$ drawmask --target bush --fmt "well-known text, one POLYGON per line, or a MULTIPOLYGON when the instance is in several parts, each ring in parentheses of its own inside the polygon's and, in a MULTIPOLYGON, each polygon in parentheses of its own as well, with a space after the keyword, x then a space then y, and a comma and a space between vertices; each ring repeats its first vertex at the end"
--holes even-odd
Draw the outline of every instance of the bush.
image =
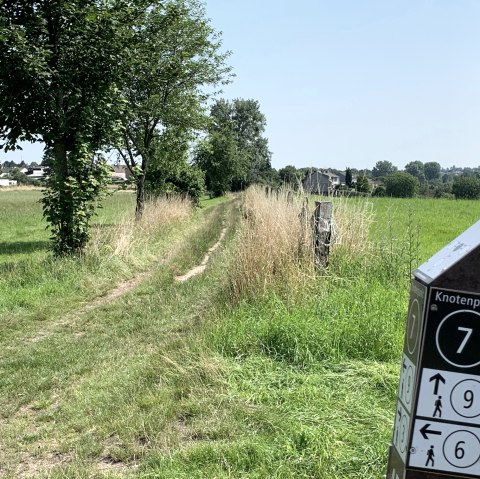
POLYGON ((385 197, 386 195, 386 188, 382 185, 374 189, 372 193, 372 196, 379 197, 385 197))
POLYGON ((480 180, 474 177, 461 176, 455 178, 452 188, 452 192, 457 199, 480 199, 480 180))
POLYGON ((415 177, 408 173, 404 172, 398 172, 390 175, 386 178, 385 183, 386 195, 389 196, 403 198, 407 198, 414 197, 418 191, 419 187, 419 180, 415 177))
POLYGON ((161 168, 150 170, 147 174, 145 187, 147 192, 155 196, 159 196, 164 194, 173 193, 183 194, 188 196, 195 206, 199 205, 200 199, 205 190, 205 180, 204 173, 196 166, 185 164, 176 169, 165 170, 161 168))

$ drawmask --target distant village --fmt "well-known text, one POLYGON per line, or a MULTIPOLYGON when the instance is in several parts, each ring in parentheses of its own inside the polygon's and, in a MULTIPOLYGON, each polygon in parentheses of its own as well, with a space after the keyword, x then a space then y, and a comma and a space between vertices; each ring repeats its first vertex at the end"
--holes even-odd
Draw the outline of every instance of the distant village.
MULTIPOLYGON (((397 174, 407 174, 416 180, 415 194, 433 197, 455 197, 454 184, 461 179, 467 182, 470 189, 474 186, 478 192, 470 195, 471 198, 480 197, 480 166, 476 168, 463 168, 454 166, 447 168, 443 168, 436 162, 424 163, 417 161, 408 163, 403 170, 399 170, 388 161, 379 161, 372 170, 348 168, 342 170, 312 167, 299 168, 289 165, 278 170, 271 168, 266 183, 274 187, 288 184, 296 188, 302 187, 305 192, 313 194, 329 196, 352 195, 362 195, 385 196, 388 180, 397 174)), ((42 186, 48 174, 48 167, 34 163, 28 164, 23 161, 19 164, 9 161, 0 164, 0 187, 8 187, 20 185, 35 185, 42 186)), ((131 176, 127 167, 122 165, 110 165, 112 184, 125 184, 131 176)))
MULTIPOLYGON (((40 165, 36 163, 26 164, 23 162, 19 164, 10 161, 6 161, 2 164, 0 164, 0 187, 16 186, 23 185, 42 186, 46 177, 48 176, 48 167, 40 165)), ((130 175, 129 170, 124 166, 113 165, 110 167, 111 173, 111 179, 112 183, 123 183, 127 181, 130 175)))

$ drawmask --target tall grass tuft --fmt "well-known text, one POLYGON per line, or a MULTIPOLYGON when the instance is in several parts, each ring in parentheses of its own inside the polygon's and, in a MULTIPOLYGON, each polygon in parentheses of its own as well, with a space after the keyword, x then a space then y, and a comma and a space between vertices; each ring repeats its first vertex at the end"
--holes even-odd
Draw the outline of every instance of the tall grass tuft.
POLYGON ((333 199, 333 238, 336 245, 341 245, 343 250, 351 254, 365 253, 370 249, 369 232, 374 219, 373 207, 372 203, 362 198, 349 198, 342 197, 333 199))
MULTIPOLYGON (((246 298, 252 299, 266 294, 273 289, 288 292, 288 296, 295 297, 295 293, 311 285, 315 272, 313 256, 313 236, 311 220, 315 206, 314 201, 310 200, 300 191, 294 195, 286 190, 267 195, 262 187, 252 187, 246 191, 244 198, 243 221, 239 240, 240 244, 234 260, 231 279, 232 293, 235 300, 246 298)), ((370 246, 368 238, 369 229, 373 219, 372 205, 367 202, 339 198, 334 201, 333 220, 333 241, 340 250, 352 255, 366 252, 370 246)))
POLYGON ((187 217, 192 211, 191 202, 179 196, 153 198, 146 202, 144 212, 140 221, 134 222, 132 211, 127 214, 116 224, 97 224, 93 230, 86 254, 97 257, 106 256, 114 256, 122 258, 128 258, 133 254, 146 237, 155 235, 165 227, 173 224, 187 217))
POLYGON ((278 195, 274 193, 267 196, 262 187, 251 187, 244 193, 242 223, 240 230, 238 249, 235 253, 231 273, 231 290, 234 301, 244 298, 253 299, 264 295, 272 289, 285 288, 296 290, 314 274, 312 243, 310 227, 302 223, 300 216, 302 201, 301 196, 288 197, 287 191, 281 191, 278 195))
POLYGON ((149 199, 146 204, 144 212, 141 219, 138 223, 138 228, 149 234, 155 234, 164 226, 169 225, 186 218, 192 211, 192 204, 189 199, 179 195, 171 195, 168 197, 154 197, 149 199))

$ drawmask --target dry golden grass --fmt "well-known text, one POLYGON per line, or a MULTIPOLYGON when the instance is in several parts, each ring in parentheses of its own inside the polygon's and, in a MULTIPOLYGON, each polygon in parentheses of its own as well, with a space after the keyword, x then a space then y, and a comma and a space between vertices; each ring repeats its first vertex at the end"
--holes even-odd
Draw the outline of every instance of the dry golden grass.
POLYGON ((167 198, 156 198, 146 202, 144 212, 140 221, 135 222, 132 212, 124 217, 121 221, 114 225, 99 225, 92 229, 91 238, 87 248, 87 253, 95 256, 106 255, 117 256, 125 258, 129 257, 142 242, 142 238, 156 233, 164 227, 180 221, 188 216, 192 211, 191 202, 183 198, 174 196, 167 198))
POLYGON ((145 209, 141 219, 136 226, 143 231, 149 233, 153 233, 163 226, 171 224, 186 218, 192 212, 192 203, 187 199, 180 196, 169 196, 168 198, 164 197, 156 198, 149 200, 145 205, 145 209))
MULTIPOLYGON (((241 298, 254 298, 265 294, 273 288, 287 292, 295 298, 295 292, 307 287, 315 273, 312 224, 311 220, 315 206, 315 200, 309 198, 301 191, 294 194, 285 190, 267 196, 264 189, 260 187, 252 187, 245 192, 244 197, 243 224, 240 230, 239 245, 234 257, 231 281, 233 298, 237 300, 241 298)), ((334 199, 332 249, 342 244, 342 249, 352 253, 366 251, 369 246, 368 233, 373 217, 371 203, 345 199, 334 199)))
POLYGON ((243 224, 241 229, 238 248, 233 263, 231 284, 234 300, 243 297, 253 297, 265 294, 272 286, 291 287, 297 288, 306 281, 313 273, 313 254, 311 233, 308 216, 306 222, 302 222, 300 216, 302 208, 303 196, 295 195, 288 202, 288 192, 282 191, 278 196, 274 193, 267 197, 263 188, 257 187, 251 187, 244 194, 243 224))

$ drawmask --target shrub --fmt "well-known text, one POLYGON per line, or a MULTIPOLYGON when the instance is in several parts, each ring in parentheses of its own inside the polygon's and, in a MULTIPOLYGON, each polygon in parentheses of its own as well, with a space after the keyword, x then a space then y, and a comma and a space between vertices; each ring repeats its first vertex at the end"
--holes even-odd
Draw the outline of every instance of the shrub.
POLYGON ((386 188, 382 185, 374 189, 372 193, 372 196, 379 197, 385 197, 386 195, 386 188))
POLYGON ((418 191, 419 187, 419 180, 415 177, 408 173, 404 172, 399 172, 391 174, 387 177, 385 181, 386 195, 389 196, 403 198, 407 198, 415 196, 418 191))
POLYGON ((455 178, 452 188, 452 192, 457 199, 476 199, 480 198, 480 180, 474 177, 461 176, 455 178))

